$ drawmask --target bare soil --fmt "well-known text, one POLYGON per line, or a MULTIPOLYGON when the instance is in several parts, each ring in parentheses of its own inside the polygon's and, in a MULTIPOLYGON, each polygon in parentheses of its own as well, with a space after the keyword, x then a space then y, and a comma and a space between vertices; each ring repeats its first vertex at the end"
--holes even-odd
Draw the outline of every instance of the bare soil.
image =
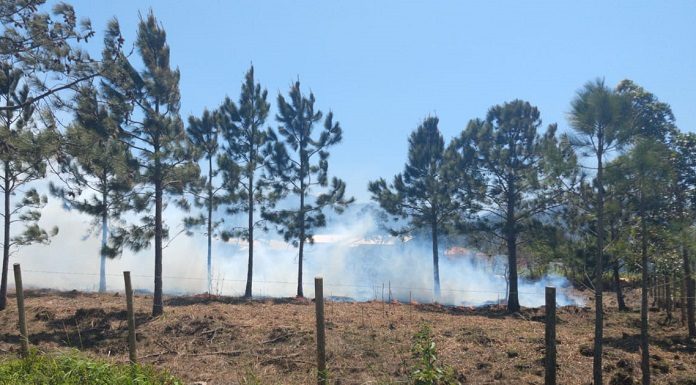
MULTIPOLYGON (((422 322, 431 325, 441 362, 453 367, 462 383, 479 384, 543 384, 544 309, 526 309, 512 316, 495 306, 482 308, 450 307, 428 304, 327 302, 326 307, 328 364, 332 384, 386 384, 407 383, 416 361, 411 352, 411 341, 422 322)), ((314 303, 303 299, 248 300, 203 295, 167 298, 164 316, 150 318, 151 297, 135 296, 139 361, 167 370, 190 383, 201 381, 211 384, 309 384, 315 382, 314 303)), ((30 343, 44 351, 75 348, 91 356, 116 362, 127 362, 127 331, 125 299, 122 295, 39 290, 26 292, 26 301, 30 343)), ((696 385, 696 344, 688 339, 677 308, 674 322, 666 324, 664 312, 651 312, 651 353, 654 384, 696 385)), ((587 384, 591 382, 593 321, 594 313, 590 307, 565 307, 558 310, 559 323, 557 332, 559 384, 587 384)), ((605 363, 606 381, 612 385, 637 384, 640 377, 639 356, 639 315, 637 311, 619 313, 612 304, 612 294, 606 293, 605 363)), ((19 345, 16 308, 11 306, 0 314, 0 357, 15 356, 19 345)), ((636 305, 637 291, 628 292, 629 305, 636 305)))

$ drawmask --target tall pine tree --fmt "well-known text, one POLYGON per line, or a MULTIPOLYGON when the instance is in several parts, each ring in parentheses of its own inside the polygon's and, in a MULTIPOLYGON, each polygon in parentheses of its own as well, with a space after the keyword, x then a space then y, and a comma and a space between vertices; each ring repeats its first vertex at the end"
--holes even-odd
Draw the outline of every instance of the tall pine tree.
POLYGON ((325 208, 332 208, 340 214, 354 199, 345 197, 345 183, 334 176, 329 183, 328 172, 329 148, 342 140, 342 130, 338 122, 333 122, 333 113, 329 112, 324 119, 323 126, 317 135, 315 131, 315 125, 322 120, 323 114, 314 108, 315 98, 312 93, 307 97, 301 93, 300 82, 292 84, 287 100, 281 95, 277 96, 279 113, 275 117, 280 124, 278 130, 285 143, 277 142, 273 148, 273 160, 268 165, 270 173, 275 179, 276 188, 298 199, 300 204, 296 208, 268 211, 264 213, 264 217, 277 225, 279 233, 283 235, 285 240, 298 247, 298 276, 297 297, 303 297, 303 287, 302 282, 304 247, 306 242, 312 243, 315 229, 326 226, 325 208))
POLYGON ((117 229, 112 239, 115 247, 119 248, 125 245, 136 251, 149 246, 150 242, 154 238, 154 281, 153 316, 161 315, 163 311, 162 290, 162 266, 164 242, 170 235, 163 218, 167 197, 182 195, 187 184, 198 179, 199 169, 179 115, 180 97, 178 85, 180 76, 179 71, 169 68, 170 49, 166 42, 166 33, 151 11, 146 18, 140 20, 137 34, 136 47, 144 65, 142 72, 136 69, 120 49, 122 40, 118 22, 114 20, 109 24, 105 41, 104 59, 106 71, 105 87, 113 110, 120 112, 122 123, 118 125, 116 135, 133 151, 142 173, 141 185, 145 191, 137 202, 137 208, 145 213, 140 224, 117 229), (154 211, 154 218, 150 213, 154 211))
POLYGON ((684 274, 684 279, 686 306, 686 319, 689 338, 696 338, 696 284, 693 273, 693 246, 694 222, 696 218, 696 133, 679 133, 671 145, 672 154, 670 159, 673 166, 675 179, 673 183, 672 200, 672 218, 678 231, 678 238, 681 244, 682 267, 684 274))
POLYGON ((4 310, 6 306, 7 280, 10 254, 15 248, 33 243, 48 243, 51 235, 58 233, 55 227, 50 233, 40 227, 38 223, 41 216, 41 208, 46 205, 47 197, 31 187, 31 183, 44 177, 46 173, 46 161, 58 151, 59 135, 54 126, 46 127, 37 127, 34 117, 36 113, 34 104, 28 102, 30 98, 30 88, 27 84, 22 70, 14 67, 10 62, 0 62, 0 104, 6 108, 0 116, 0 189, 4 203, 2 212, 3 224, 2 244, 3 248, 2 277, 0 283, 0 310, 4 310), (24 223, 25 227, 19 232, 11 232, 11 226, 24 223), (16 195, 23 191, 24 196, 16 200, 16 195))
POLYGON ((613 91, 605 85, 603 80, 597 80, 588 83, 581 89, 571 103, 571 111, 569 115, 569 120, 575 134, 572 138, 572 144, 581 151, 581 155, 594 157, 596 174, 594 180, 594 187, 596 191, 596 201, 593 205, 596 219, 596 252, 594 289, 595 293, 595 320, 593 374, 593 380, 595 384, 602 384, 603 373, 602 364, 603 336, 603 286, 605 235, 605 217, 604 160, 613 151, 627 143, 630 137, 630 127, 631 110, 630 99, 613 91))
POLYGON ((232 211, 241 211, 247 213, 247 224, 243 229, 224 232, 223 237, 240 237, 248 242, 248 256, 246 286, 244 296, 248 298, 252 296, 254 247, 254 230, 263 224, 263 220, 257 216, 257 212, 265 212, 273 208, 279 196, 278 191, 274 190, 271 178, 266 172, 272 159, 270 150, 277 141, 275 133, 269 128, 263 128, 269 113, 270 105, 267 101, 267 91, 255 82, 253 65, 246 73, 237 105, 227 97, 219 110, 219 119, 225 143, 220 163, 224 170, 223 177, 226 186, 237 203, 232 211))
POLYGON ((575 156, 567 141, 559 141, 555 134, 557 125, 551 124, 542 136, 537 132, 542 123, 538 109, 526 101, 516 100, 511 102, 492 107, 489 111, 486 120, 472 120, 462 135, 459 142, 477 156, 487 186, 482 205, 487 215, 481 224, 486 231, 497 236, 506 247, 508 258, 508 311, 513 312, 519 311, 518 275, 517 256, 520 235, 524 230, 533 231, 534 220, 561 204, 575 175, 575 156))
POLYGON ((200 118, 189 116, 189 124, 187 128, 189 139, 197 150, 197 155, 203 157, 206 165, 207 175, 202 176, 198 184, 192 184, 191 192, 194 196, 193 202, 195 206, 206 209, 204 213, 197 217, 190 217, 185 219, 185 223, 188 228, 205 225, 207 241, 207 283, 208 293, 212 293, 212 240, 216 234, 215 230, 223 220, 214 221, 213 216, 216 209, 229 200, 220 192, 224 190, 225 184, 216 184, 215 177, 221 172, 217 166, 220 130, 215 115, 206 109, 200 118))
POLYGON ((101 238, 99 280, 99 292, 106 292, 106 261, 111 255, 108 245, 110 222, 119 223, 122 214, 130 208, 130 202, 133 197, 133 184, 137 176, 137 166, 131 156, 128 146, 108 134, 117 123, 104 105, 100 101, 97 89, 90 84, 81 88, 76 97, 75 121, 66 129, 63 139, 63 156, 61 157, 62 185, 51 184, 51 192, 55 195, 61 197, 69 209, 73 209, 93 217, 90 231, 101 230, 101 238))
POLYGON ((461 147, 456 140, 446 149, 443 137, 439 130, 437 117, 427 117, 409 137, 408 161, 403 172, 395 176, 392 183, 388 185, 384 178, 369 183, 368 188, 373 198, 388 214, 408 220, 409 226, 391 230, 394 235, 404 235, 420 229, 426 229, 430 232, 432 244, 433 278, 433 291, 437 300, 440 296, 439 257, 439 237, 463 219, 475 206, 474 202, 480 192, 481 180, 476 165, 475 155, 469 148, 461 147))
MULTIPOLYGON (((635 249, 641 272, 641 300, 640 329, 642 384, 646 385, 650 384, 649 325, 648 292, 650 269, 660 265, 656 251, 663 243, 672 243, 664 241, 668 226, 668 206, 671 202, 667 198, 673 181, 673 170, 670 164, 669 150, 667 146, 654 138, 644 137, 640 135, 635 141, 633 148, 627 153, 617 158, 607 166, 608 175, 615 173, 619 175, 618 186, 625 195, 634 225, 627 223, 625 227, 627 234, 629 249, 635 249)), ((667 254, 663 247, 659 254, 667 254)))

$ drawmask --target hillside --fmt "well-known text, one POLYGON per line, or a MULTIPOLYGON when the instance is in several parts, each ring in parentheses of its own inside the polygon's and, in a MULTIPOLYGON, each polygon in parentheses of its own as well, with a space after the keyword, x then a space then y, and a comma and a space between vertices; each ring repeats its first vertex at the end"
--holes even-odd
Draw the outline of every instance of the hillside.
MULTIPOLYGON (((329 302, 326 306, 328 358, 332 384, 385 384, 406 382, 416 362, 410 351, 412 338, 423 321, 431 325, 441 361, 453 367, 462 383, 487 384, 543 384, 543 344, 544 338, 543 309, 524 309, 521 314, 506 315, 498 308, 441 307, 437 305, 329 302)), ((246 301, 235 298, 198 296, 168 298, 164 317, 150 318, 151 297, 137 296, 136 301, 140 361, 165 369, 189 382, 203 381, 209 384, 308 384, 315 381, 314 305, 309 300, 281 299, 246 301)), ((98 357, 119 362, 127 361, 125 299, 122 295, 73 292, 28 291, 26 301, 31 343, 46 351, 75 348, 98 357)), ((558 350, 560 384, 587 384, 591 378, 591 344, 593 312, 590 308, 567 307, 559 309, 558 350)), ((662 325, 663 313, 651 312, 654 384, 696 384, 696 348, 684 341, 685 330, 680 324, 662 325)), ((630 384, 629 378, 639 376, 638 329, 638 312, 620 313, 611 308, 607 310, 605 367, 612 384, 630 384)), ((15 354, 18 348, 15 308, 0 313, 0 357, 15 354)), ((637 292, 628 296, 635 301, 637 292)))

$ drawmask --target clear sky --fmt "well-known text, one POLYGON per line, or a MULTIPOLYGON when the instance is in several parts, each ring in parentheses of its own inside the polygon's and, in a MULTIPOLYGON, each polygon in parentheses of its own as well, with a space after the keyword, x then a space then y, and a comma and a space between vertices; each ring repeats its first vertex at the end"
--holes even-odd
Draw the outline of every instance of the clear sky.
POLYGON ((367 181, 401 172, 406 158, 408 134, 428 115, 440 116, 440 128, 447 140, 457 135, 471 118, 484 117, 490 106, 520 97, 539 107, 545 124, 557 122, 561 130, 568 129, 566 115, 575 92, 587 81, 602 76, 611 87, 628 77, 671 104, 681 130, 694 131, 696 122, 696 1, 328 1, 279 1, 71 0, 79 17, 89 17, 98 35, 89 45, 99 53, 106 21, 115 16, 121 23, 127 46, 133 43, 140 10, 144 15, 150 7, 166 29, 173 64, 181 69, 182 118, 200 114, 204 108, 215 109, 227 94, 237 100, 243 75, 253 62, 257 78, 268 90, 274 109, 277 93, 286 93, 291 83, 299 78, 305 91, 314 91, 319 109, 332 110, 344 129, 344 141, 332 150, 329 172, 346 180, 349 193, 361 201, 368 201, 367 181))

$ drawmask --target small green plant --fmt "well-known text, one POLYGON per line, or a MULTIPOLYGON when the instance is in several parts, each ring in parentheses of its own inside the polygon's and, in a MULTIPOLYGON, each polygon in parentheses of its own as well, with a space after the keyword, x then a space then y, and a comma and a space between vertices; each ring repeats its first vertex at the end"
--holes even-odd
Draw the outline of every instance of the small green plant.
POLYGON ((419 359, 417 368, 412 373, 411 378, 414 385, 459 385, 454 371, 451 367, 444 365, 438 365, 437 358, 436 345, 432 338, 432 333, 430 328, 427 324, 423 324, 413 338, 413 342, 412 351, 415 357, 419 359))
POLYGON ((330 374, 328 368, 318 372, 318 374, 319 378, 323 379, 325 384, 329 384, 330 383, 329 378, 330 380, 330 374))
POLYGON ((43 354, 32 351, 26 358, 16 359, 0 359, 0 385, 29 385, 40 384, 63 385, 99 384, 120 385, 183 385, 183 382, 168 374, 151 368, 137 365, 133 366, 125 364, 113 364, 102 361, 89 359, 78 352, 65 352, 53 354, 43 354))

